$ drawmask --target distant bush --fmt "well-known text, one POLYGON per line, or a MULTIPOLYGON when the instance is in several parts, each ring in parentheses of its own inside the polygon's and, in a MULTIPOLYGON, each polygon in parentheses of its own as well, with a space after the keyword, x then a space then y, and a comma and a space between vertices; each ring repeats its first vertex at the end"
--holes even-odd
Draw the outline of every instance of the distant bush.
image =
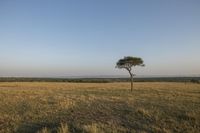
POLYGON ((195 83, 199 84, 200 82, 199 80, 195 79, 191 79, 190 81, 191 83, 195 83))

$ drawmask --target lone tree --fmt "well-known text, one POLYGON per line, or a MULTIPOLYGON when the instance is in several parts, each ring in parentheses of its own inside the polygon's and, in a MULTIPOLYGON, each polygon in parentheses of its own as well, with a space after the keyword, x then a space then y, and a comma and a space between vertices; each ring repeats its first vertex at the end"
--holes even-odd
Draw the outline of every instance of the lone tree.
POLYGON ((139 66, 145 66, 143 63, 143 62, 142 58, 136 57, 126 56, 128 57, 124 57, 124 58, 119 60, 116 64, 116 68, 122 69, 122 68, 127 70, 128 71, 130 75, 131 85, 131 92, 133 89, 133 76, 134 76, 136 75, 131 72, 132 71, 132 67, 139 66))

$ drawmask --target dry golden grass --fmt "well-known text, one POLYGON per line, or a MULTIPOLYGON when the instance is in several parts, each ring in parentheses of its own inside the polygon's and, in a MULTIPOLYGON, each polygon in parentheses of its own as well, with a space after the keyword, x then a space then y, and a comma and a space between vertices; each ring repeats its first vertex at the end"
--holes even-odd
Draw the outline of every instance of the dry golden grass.
POLYGON ((196 133, 200 132, 200 84, 170 83, 134 83, 134 88, 133 92, 130 92, 130 83, 70 83, 24 82, 13 82, 11 83, 0 83, 0 133, 55 133, 83 133, 116 133, 133 132, 149 133, 153 132, 168 133, 179 132, 196 133))

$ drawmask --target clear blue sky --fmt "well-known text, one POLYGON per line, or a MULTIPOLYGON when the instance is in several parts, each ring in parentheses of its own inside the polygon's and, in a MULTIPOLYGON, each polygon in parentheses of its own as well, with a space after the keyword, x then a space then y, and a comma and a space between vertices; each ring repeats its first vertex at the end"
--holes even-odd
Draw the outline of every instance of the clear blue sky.
POLYGON ((141 57, 145 60, 146 68, 136 68, 135 71, 138 75, 183 75, 200 74, 200 0, 105 0, 17 0, 0 0, 0 76, 68 76, 91 75, 127 75, 126 71, 115 69, 115 64, 118 59, 128 55, 141 57))

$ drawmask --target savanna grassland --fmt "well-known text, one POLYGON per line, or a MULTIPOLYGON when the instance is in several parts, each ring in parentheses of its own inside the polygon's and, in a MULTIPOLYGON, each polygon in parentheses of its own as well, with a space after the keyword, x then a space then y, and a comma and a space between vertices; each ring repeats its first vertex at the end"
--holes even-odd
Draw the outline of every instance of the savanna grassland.
POLYGON ((133 92, 130 92, 130 83, 66 83, 32 82, 14 82, 10 83, 6 82, 0 84, 0 133, 124 133, 128 132, 139 133, 171 133, 175 132, 184 133, 200 133, 200 84, 184 83, 174 83, 156 82, 152 83, 148 82, 140 83, 134 83, 134 88, 133 92))

